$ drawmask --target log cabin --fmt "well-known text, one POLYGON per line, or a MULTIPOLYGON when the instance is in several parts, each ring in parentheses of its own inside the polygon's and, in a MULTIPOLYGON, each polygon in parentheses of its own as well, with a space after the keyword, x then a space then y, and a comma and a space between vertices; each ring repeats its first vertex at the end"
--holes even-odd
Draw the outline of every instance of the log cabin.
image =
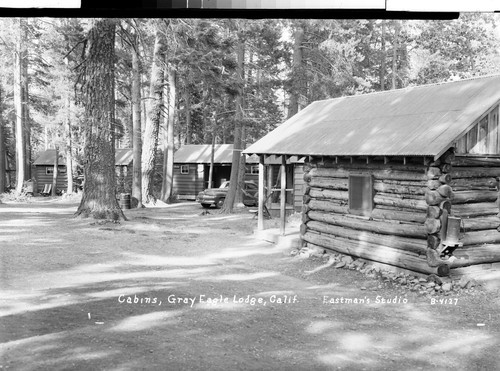
MULTIPOLYGON (((173 192, 179 199, 194 200, 198 193, 209 187, 218 187, 225 181, 230 179, 233 149, 233 144, 215 144, 214 149, 212 184, 209 184, 209 178, 212 149, 211 145, 183 145, 175 152, 174 157, 173 192)), ((287 195, 289 213, 295 210, 300 210, 302 205, 302 194, 303 176, 302 163, 293 159, 288 160, 286 171, 287 188, 294 190, 287 195)), ((247 156, 245 180, 257 183, 259 167, 257 156, 247 156)), ((269 187, 275 186, 280 178, 279 159, 269 157, 265 163, 269 168, 269 187)), ((271 196, 267 201, 269 210, 273 209, 271 196)))
MULTIPOLYGON (((425 274, 446 275, 481 270, 500 269, 500 237, 499 200, 500 152, 499 110, 500 96, 500 76, 496 75, 325 100, 314 102, 247 149, 245 153, 259 155, 261 169, 267 156, 281 156, 283 162, 292 155, 305 158, 304 173, 305 186, 300 233, 303 244, 425 274)), ((259 180, 259 193, 264 196, 265 180, 263 176, 259 180)), ((259 203, 259 228, 264 228, 262 206, 259 203)))

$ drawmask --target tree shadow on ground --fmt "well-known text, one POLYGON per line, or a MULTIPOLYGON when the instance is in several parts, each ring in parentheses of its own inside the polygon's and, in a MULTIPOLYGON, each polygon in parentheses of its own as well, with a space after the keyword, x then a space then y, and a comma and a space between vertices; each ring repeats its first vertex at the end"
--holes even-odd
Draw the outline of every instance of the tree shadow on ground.
MULTIPOLYGON (((296 264, 279 248, 255 241, 252 237, 235 235, 229 239, 219 220, 197 219, 188 215, 173 226, 170 219, 155 221, 156 228, 148 229, 138 221, 115 227, 143 231, 129 234, 90 227, 87 222, 61 219, 43 215, 43 220, 32 221, 31 227, 36 233, 18 240, 15 233, 5 228, 6 243, 1 252, 2 262, 9 259, 1 278, 2 286, 0 328, 0 366, 15 369, 106 369, 113 370, 166 369, 219 370, 225 368, 244 370, 312 370, 349 369, 355 370, 446 369, 464 370, 479 369, 496 369, 500 363, 498 313, 483 328, 476 325, 483 320, 484 310, 465 314, 461 306, 433 306, 423 301, 389 304, 377 304, 377 296, 392 300, 394 293, 361 291, 353 282, 357 272, 335 271, 327 282, 315 283, 285 272, 296 264), (365 299, 364 303, 328 303, 332 299, 365 299)), ((232 231, 239 229, 232 219, 225 219, 232 231)), ((153 214, 167 218, 171 209, 153 214)), ((22 213, 12 220, 23 220, 22 213)))

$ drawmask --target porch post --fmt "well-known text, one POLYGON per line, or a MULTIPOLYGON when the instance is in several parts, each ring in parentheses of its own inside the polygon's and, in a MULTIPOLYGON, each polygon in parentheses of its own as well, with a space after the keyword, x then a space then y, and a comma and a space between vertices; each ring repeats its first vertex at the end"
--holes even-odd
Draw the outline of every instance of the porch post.
POLYGON ((272 197, 274 182, 273 184, 274 176, 273 172, 274 174, 273 166, 270 164, 268 164, 267 171, 267 183, 268 195, 266 205, 270 210, 273 197, 272 197))
POLYGON ((264 159, 264 155, 259 155, 259 170, 258 193, 258 223, 257 230, 264 230, 264 212, 263 212, 265 201, 264 189, 265 175, 264 159))
POLYGON ((285 236, 286 214, 286 156, 282 154, 281 159, 281 185, 280 196, 281 194, 280 201, 280 234, 285 236))

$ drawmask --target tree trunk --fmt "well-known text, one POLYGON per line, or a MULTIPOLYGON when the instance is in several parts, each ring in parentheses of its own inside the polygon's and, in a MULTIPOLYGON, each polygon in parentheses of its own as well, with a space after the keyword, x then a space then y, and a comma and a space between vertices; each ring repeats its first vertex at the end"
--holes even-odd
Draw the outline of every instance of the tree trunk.
POLYGON ((214 125, 212 131, 211 153, 210 162, 209 173, 208 184, 208 188, 212 188, 214 187, 213 182, 214 162, 215 150, 216 127, 217 129, 217 112, 214 112, 214 125))
POLYGON ((6 182, 6 168, 5 164, 6 154, 5 150, 6 146, 4 128, 2 117, 3 114, 2 109, 2 86, 0 86, 0 194, 5 192, 6 182))
POLYGON ((176 110, 176 71, 171 67, 169 67, 166 72, 168 83, 168 114, 166 132, 166 145, 165 151, 166 155, 164 159, 163 183, 162 188, 162 200, 165 202, 171 202, 173 183, 174 151, 174 130, 176 110))
POLYGON ((14 57, 15 61, 14 66, 14 100, 16 119, 15 131, 16 141, 16 173, 17 177, 16 186, 16 193, 21 194, 22 193, 25 177, 25 139, 23 117, 23 110, 22 103, 23 99, 22 94, 22 70, 23 41, 23 35, 24 21, 21 17, 19 20, 19 30, 17 43, 14 57))
MULTIPOLYGON (((238 175, 238 185, 236 193, 235 202, 236 207, 240 208, 244 207, 243 201, 244 197, 243 193, 246 169, 246 156, 242 154, 240 157, 238 175)), ((244 150, 246 146, 245 135, 246 131, 244 125, 242 125, 241 133, 241 149, 244 150)))
POLYGON ((137 204, 137 208, 142 208, 142 172, 141 168, 142 140, 141 117, 141 89, 140 72, 139 57, 136 43, 133 47, 132 54, 132 90, 131 94, 132 106, 133 136, 133 163, 132 186, 132 197, 134 200, 133 205, 137 204))
POLYGON ((234 132, 234 138, 232 164, 230 178, 230 186, 224 203, 222 208, 221 213, 232 213, 237 194, 238 186, 240 163, 240 158, 242 149, 241 145, 242 133, 243 105, 243 95, 244 77, 243 72, 244 50, 244 42, 240 37, 237 47, 237 73, 239 85, 238 94, 235 98, 236 107, 234 119, 234 123, 235 127, 234 132))
POLYGON ((57 187, 58 173, 58 169, 59 151, 57 147, 56 146, 55 152, 55 156, 53 168, 53 176, 52 183, 51 196, 56 196, 57 194, 57 187))
POLYGON ((381 65, 379 77, 380 83, 380 90, 383 91, 385 90, 385 83, 386 61, 386 47, 385 43, 386 31, 386 21, 382 19, 382 23, 381 44, 381 65))
MULTIPOLYGON (((21 63, 22 65, 22 98, 23 102, 22 104, 24 132, 25 137, 24 142, 25 176, 26 179, 31 179, 31 127, 29 109, 29 99, 28 66, 28 60, 27 51, 24 49, 23 56, 21 63)), ((24 30, 23 33, 26 38, 26 33, 24 30)))
POLYGON ((302 45, 304 38, 304 31, 302 27, 298 26, 294 32, 294 46, 292 66, 292 88, 290 92, 290 100, 288 110, 288 119, 299 112, 299 98, 300 97, 302 84, 300 82, 301 77, 300 72, 302 65, 302 45))
POLYGON ((392 89, 397 89, 398 63, 397 65, 398 60, 399 38, 400 28, 400 24, 398 20, 395 20, 395 30, 393 46, 393 50, 392 71, 392 89))
POLYGON ((154 195, 154 178, 159 129, 163 103, 164 64, 166 47, 165 38, 158 23, 156 32, 153 61, 151 71, 151 79, 148 103, 147 119, 145 124, 144 137, 142 152, 142 204, 153 203, 157 200, 154 195))
MULTIPOLYGON (((66 92, 65 101, 65 117, 66 125, 65 123, 66 131, 66 163, 67 185, 67 194, 73 194, 73 172, 72 149, 72 143, 71 120, 71 105, 69 89, 69 84, 66 92)), ((69 60, 65 57, 65 63, 68 69, 69 60)))
POLYGON ((113 131, 114 111, 114 66, 115 20, 111 19, 94 20, 87 38, 87 47, 85 53, 85 63, 83 73, 83 98, 85 126, 84 175, 85 180, 82 199, 76 215, 86 217, 90 216, 96 219, 108 219, 117 220, 121 218, 126 219, 118 204, 116 197, 115 156, 113 131))
POLYGON ((190 93, 187 87, 184 91, 185 112, 186 118, 186 139, 185 143, 189 145, 190 144, 191 144, 192 135, 191 130, 191 107, 190 93))

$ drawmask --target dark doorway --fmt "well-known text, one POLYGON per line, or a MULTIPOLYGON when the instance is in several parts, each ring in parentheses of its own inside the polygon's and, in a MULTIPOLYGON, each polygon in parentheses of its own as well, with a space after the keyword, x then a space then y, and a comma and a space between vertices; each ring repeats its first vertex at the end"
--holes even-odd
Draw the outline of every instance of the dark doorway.
POLYGON ((204 183, 207 188, 216 188, 220 186, 224 181, 230 180, 231 168, 230 164, 226 165, 214 164, 213 173, 212 185, 208 184, 209 179, 210 165, 205 165, 204 172, 204 183))

